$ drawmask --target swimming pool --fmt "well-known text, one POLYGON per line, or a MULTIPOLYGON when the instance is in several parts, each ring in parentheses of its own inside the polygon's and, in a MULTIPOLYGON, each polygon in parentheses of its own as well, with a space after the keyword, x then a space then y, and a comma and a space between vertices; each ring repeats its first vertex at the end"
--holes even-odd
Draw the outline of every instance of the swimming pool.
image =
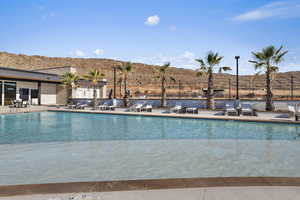
POLYGON ((300 177, 300 125, 294 124, 264 123, 212 120, 118 115, 57 112, 40 112, 0 116, 0 185, 96 181, 151 179, 207 177, 238 177, 253 176, 300 177))

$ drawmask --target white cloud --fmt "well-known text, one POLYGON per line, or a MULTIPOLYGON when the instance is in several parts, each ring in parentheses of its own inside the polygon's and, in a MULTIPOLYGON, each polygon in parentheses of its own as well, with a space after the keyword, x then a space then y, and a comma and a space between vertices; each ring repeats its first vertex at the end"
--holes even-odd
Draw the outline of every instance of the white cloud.
POLYGON ((86 53, 81 50, 76 50, 69 53, 71 56, 81 57, 85 57, 86 55, 86 53))
POLYGON ((138 62, 143 63, 155 65, 162 65, 168 62, 170 62, 172 66, 177 67, 179 67, 191 69, 196 69, 197 65, 196 61, 195 60, 196 57, 195 54, 189 51, 186 51, 182 53, 182 54, 174 56, 167 55, 161 54, 151 57, 145 57, 139 58, 134 60, 134 62, 138 62))
POLYGON ((300 1, 298 0, 287 0, 285 1, 279 1, 268 4, 256 9, 239 15, 234 17, 233 20, 242 22, 247 21, 252 21, 265 19, 274 17, 287 18, 296 17, 300 17, 300 1))
POLYGON ((97 49, 93 51, 94 54, 98 56, 103 55, 104 54, 104 50, 102 49, 97 49))
POLYGON ((145 24, 151 26, 157 25, 160 21, 160 17, 156 15, 152 16, 150 16, 146 19, 145 24))
POLYGON ((195 57, 195 54, 191 52, 187 51, 185 53, 184 51, 183 57, 187 59, 193 59, 194 61, 195 57))
POLYGON ((173 25, 169 27, 169 30, 172 31, 176 31, 177 29, 178 28, 174 25, 173 25))

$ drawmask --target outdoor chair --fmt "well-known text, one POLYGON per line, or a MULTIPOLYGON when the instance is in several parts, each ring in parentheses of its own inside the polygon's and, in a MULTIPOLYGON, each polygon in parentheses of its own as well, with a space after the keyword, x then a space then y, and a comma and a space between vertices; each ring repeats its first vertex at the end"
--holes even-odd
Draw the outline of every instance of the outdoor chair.
POLYGON ((225 107, 225 115, 230 116, 237 116, 238 115, 238 111, 234 108, 234 106, 230 104, 226 104, 225 107))
POLYGON ((288 105, 289 118, 294 117, 296 114, 296 110, 294 106, 288 105))
POLYGON ((68 104, 67 107, 69 109, 75 109, 77 105, 75 104, 68 104))
POLYGON ((142 111, 148 112, 152 112, 152 105, 148 104, 146 106, 145 104, 142 108, 142 111))
POLYGON ((133 105, 129 107, 128 111, 131 112, 133 112, 141 110, 141 109, 143 105, 144 104, 133 104, 133 105))
POLYGON ((187 107, 186 110, 187 113, 198 114, 198 108, 196 107, 187 107))
POLYGON ((295 117, 295 121, 299 121, 300 119, 300 105, 297 105, 296 108, 295 117))
POLYGON ((112 105, 108 106, 108 109, 111 110, 115 110, 117 106, 117 102, 115 98, 114 100, 113 98, 112 105))
POLYGON ((77 104, 76 108, 78 109, 82 109, 83 111, 87 106, 88 108, 88 104, 77 104))
POLYGON ((102 110, 103 111, 108 110, 109 106, 107 102, 106 102, 102 104, 101 104, 96 107, 96 109, 102 110))
POLYGON ((176 105, 175 107, 171 108, 171 111, 175 113, 181 113, 182 111, 182 106, 180 105, 176 105))
POLYGON ((241 114, 244 115, 251 116, 255 116, 255 112, 250 104, 241 104, 241 114))

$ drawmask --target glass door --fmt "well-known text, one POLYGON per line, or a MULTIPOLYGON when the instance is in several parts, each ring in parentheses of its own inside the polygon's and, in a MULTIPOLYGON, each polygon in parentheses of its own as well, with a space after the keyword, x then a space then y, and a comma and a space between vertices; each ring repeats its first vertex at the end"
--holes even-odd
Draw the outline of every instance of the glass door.
POLYGON ((13 104, 13 101, 16 100, 16 82, 6 82, 5 80, 4 85, 4 105, 9 105, 13 104))

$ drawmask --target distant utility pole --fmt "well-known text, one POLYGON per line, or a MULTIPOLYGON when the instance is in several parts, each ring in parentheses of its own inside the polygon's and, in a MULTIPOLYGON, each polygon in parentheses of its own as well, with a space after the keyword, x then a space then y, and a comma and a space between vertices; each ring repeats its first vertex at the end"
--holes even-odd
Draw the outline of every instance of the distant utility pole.
POLYGON ((116 73, 117 69, 115 66, 113 69, 113 75, 114 79, 113 77, 114 82, 113 97, 115 100, 116 98, 116 94, 117 80, 116 81, 117 77, 116 78, 117 74, 116 73))
POLYGON ((239 62, 240 56, 235 56, 236 62, 236 99, 239 100, 239 62))
POLYGON ((231 78, 229 78, 229 99, 231 99, 231 78))
POLYGON ((295 99, 294 98, 294 86, 293 75, 291 75, 291 100, 295 99))
POLYGON ((180 99, 181 97, 181 80, 179 80, 178 83, 178 88, 179 90, 178 91, 178 95, 180 99))

